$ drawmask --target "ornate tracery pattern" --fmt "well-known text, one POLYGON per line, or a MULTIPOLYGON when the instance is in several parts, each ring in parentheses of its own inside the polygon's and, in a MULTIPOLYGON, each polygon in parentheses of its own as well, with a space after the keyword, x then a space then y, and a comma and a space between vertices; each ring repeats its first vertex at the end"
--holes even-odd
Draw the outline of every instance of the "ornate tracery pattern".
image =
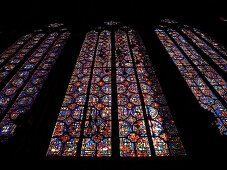
POLYGON ((125 31, 127 27, 117 30, 113 30, 112 26, 117 27, 119 23, 108 23, 106 27, 111 29, 101 30, 104 28, 99 28, 98 32, 94 31, 87 33, 74 69, 53 133, 47 153, 50 156, 79 156, 108 157, 112 156, 112 150, 113 142, 116 142, 119 147, 119 156, 124 157, 137 157, 164 156, 185 155, 185 152, 159 84, 156 77, 149 60, 149 56, 145 52, 145 48, 137 35, 134 31, 125 31), (117 118, 119 125, 118 130, 117 139, 113 139, 112 134, 114 125, 112 121, 114 116, 117 118), (112 107, 114 102, 118 109, 112 107), (115 92, 118 94, 113 94, 113 87, 115 92), (112 84, 116 81, 116 86, 112 84), (112 50, 115 50, 113 55, 112 50))

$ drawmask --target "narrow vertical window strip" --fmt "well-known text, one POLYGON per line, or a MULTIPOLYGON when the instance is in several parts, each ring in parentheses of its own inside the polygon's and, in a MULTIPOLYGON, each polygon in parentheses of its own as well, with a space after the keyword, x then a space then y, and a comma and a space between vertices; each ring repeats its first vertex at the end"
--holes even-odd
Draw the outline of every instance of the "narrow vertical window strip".
POLYGON ((0 66, 9 59, 10 59, 11 56, 27 42, 33 35, 32 33, 28 34, 27 34, 21 37, 14 43, 3 52, 0 55, 0 66))
POLYGON ((88 156, 107 157, 111 156, 111 138, 112 134, 111 129, 111 120, 112 122, 111 113, 111 104, 112 106, 111 95, 112 91, 111 86, 111 32, 105 30, 100 33, 96 54, 94 67, 93 72, 88 104, 88 107, 86 115, 85 125, 81 152, 81 156, 88 156))
POLYGON ((182 143, 173 120, 167 104, 164 96, 162 93, 161 87, 156 76, 153 68, 152 67, 151 62, 148 55, 146 54, 146 50, 138 34, 135 31, 131 30, 127 33, 129 33, 130 42, 132 47, 133 54, 136 65, 137 73, 139 80, 139 82, 142 92, 146 109, 146 113, 148 117, 149 124, 153 142, 156 156, 168 156, 170 155, 174 156, 179 155, 185 155, 185 151, 182 143))
POLYGON ((190 30, 186 29, 185 30, 183 27, 182 32, 185 34, 202 50, 210 59, 211 57, 211 60, 225 72, 227 72, 227 61, 214 50, 205 42, 196 35, 190 30))
POLYGON ((204 82, 186 58, 181 52, 170 38, 163 30, 157 29, 155 31, 157 35, 169 54, 175 64, 183 77, 188 85, 190 89, 198 101, 201 107, 213 113, 216 118, 216 123, 222 135, 227 135, 227 111, 226 109, 216 97, 209 88, 204 82))
POLYGON ((132 61, 132 57, 130 54, 127 38, 126 32, 122 31, 123 30, 118 30, 115 34, 116 58, 117 56, 116 62, 117 74, 116 72, 117 82, 118 104, 119 133, 120 143, 120 157, 132 157, 151 156, 151 152, 146 129, 141 102, 138 89, 132 61))
POLYGON ((167 31, 178 44, 183 50, 194 64, 200 71, 208 81, 214 88, 223 99, 227 102, 227 84, 225 80, 206 62, 195 50, 179 33, 174 30, 170 29, 167 30, 167 31))
POLYGON ((58 33, 51 33, 40 45, 33 53, 32 55, 28 57, 28 59, 22 66, 18 71, 11 79, 2 90, 0 93, 0 115, 2 116, 4 111, 6 110, 11 102, 19 92, 25 83, 31 75, 36 67, 37 67, 42 60, 45 55, 45 54, 56 39, 58 35, 58 33))
POLYGON ((25 58, 29 51, 30 52, 32 50, 35 45, 37 45, 45 34, 41 33, 36 35, 28 42, 28 43, 13 56, 4 66, 0 68, 0 83, 2 83, 7 77, 14 69, 14 68, 22 62, 25 58))
POLYGON ((60 112, 55 126, 47 153, 48 156, 76 156, 77 152, 77 146, 79 141, 81 129, 81 125, 83 117, 84 107, 85 101, 87 96, 86 96, 88 88, 88 84, 90 77, 92 63, 94 59, 94 55, 96 44, 98 37, 98 32, 92 31, 87 33, 84 41, 78 58, 72 75, 67 90, 60 112))
POLYGON ((227 56, 227 51, 225 47, 219 43, 217 41, 206 34, 204 33, 200 30, 196 28, 193 28, 194 31, 198 34, 204 39, 211 44, 218 50, 223 54, 226 56, 227 56))
POLYGON ((95 62, 95 60, 97 56, 96 56, 98 44, 100 38, 99 34, 100 36, 100 30, 98 30, 98 35, 97 35, 98 37, 95 43, 94 50, 95 48, 94 53, 94 57, 92 62, 91 63, 91 71, 89 73, 89 77, 88 84, 87 88, 89 89, 85 95, 86 97, 84 101, 84 107, 82 121, 81 123, 80 138, 77 145, 78 149, 77 152, 77 156, 81 156, 82 152, 83 136, 84 138, 85 127, 86 115, 88 108, 89 98, 90 92, 92 81, 93 73, 95 62))
MULTIPOLYGON (((141 101, 141 105, 143 113, 144 120, 145 126, 147 133, 148 141, 150 146, 151 154, 149 156, 154 155, 156 155, 155 152, 154 146, 152 138, 152 135, 149 123, 148 117, 146 113, 146 105, 143 97, 143 93, 140 84, 139 73, 137 71, 137 65, 139 62, 139 60, 135 60, 135 59, 133 51, 133 47, 134 49, 136 44, 131 44, 130 33, 135 30, 130 29, 132 30, 127 31, 126 36, 127 34, 127 40, 130 51, 130 55, 131 53, 133 67, 135 74, 136 81, 140 99, 141 101)), ((142 145, 140 144, 138 148, 141 156, 143 152, 143 156, 148 156, 147 154, 146 149, 144 149, 144 145, 142 145)), ((142 49, 142 46, 140 46, 140 49, 142 49)))
POLYGON ((26 114, 31 108, 44 83, 47 78, 49 73, 54 65, 64 46, 64 45, 70 34, 69 32, 66 32, 61 34, 45 57, 42 62, 29 80, 28 82, 19 95, 13 105, 7 113, 7 114, 1 122, 0 125, 0 137, 2 142, 2 140, 6 140, 15 134, 14 133, 14 132, 17 126, 17 124, 16 120, 17 120, 19 116, 22 116, 22 114, 26 114))

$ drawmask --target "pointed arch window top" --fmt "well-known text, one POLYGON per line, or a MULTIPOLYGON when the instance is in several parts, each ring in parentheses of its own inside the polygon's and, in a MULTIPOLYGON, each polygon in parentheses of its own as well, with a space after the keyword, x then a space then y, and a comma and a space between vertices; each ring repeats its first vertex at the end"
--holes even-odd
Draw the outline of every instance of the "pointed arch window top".
POLYGON ((167 19, 162 19, 161 21, 162 23, 173 24, 177 24, 178 22, 178 21, 171 19, 165 18, 167 19))
POLYGON ((112 26, 122 24, 120 22, 114 21, 107 21, 109 22, 104 22, 105 26, 106 25, 112 26))
POLYGON ((52 23, 47 26, 50 28, 55 28, 59 27, 64 26, 64 23, 52 23))

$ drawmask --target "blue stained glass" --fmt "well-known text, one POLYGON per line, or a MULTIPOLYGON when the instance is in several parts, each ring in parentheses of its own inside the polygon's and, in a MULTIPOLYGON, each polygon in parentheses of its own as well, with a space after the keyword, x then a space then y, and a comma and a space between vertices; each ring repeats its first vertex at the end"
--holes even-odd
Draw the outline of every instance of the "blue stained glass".
MULTIPOLYGON (((227 97, 225 94, 227 91, 227 84, 223 78, 204 60, 195 50, 188 42, 186 42, 184 38, 176 31, 169 29, 168 32, 176 41, 181 47, 185 52, 187 55, 191 60, 197 67, 209 82, 213 85, 214 83, 214 81, 217 85, 219 80, 220 81, 221 80, 224 84, 225 85, 213 86, 218 93, 219 93, 221 97, 223 97, 226 102, 227 102, 227 97), (204 64, 201 64, 202 63, 204 64)), ((219 61, 224 64, 226 63, 223 61, 219 61)))
POLYGON ((112 116, 117 116, 119 125, 118 129, 120 157, 151 157, 153 149, 156 156, 185 155, 185 152, 164 97, 161 90, 159 83, 146 53, 146 50, 136 32, 132 31, 120 30, 110 31, 101 29, 99 32, 92 31, 87 34, 75 66, 59 115, 51 140, 48 150, 47 155, 52 156, 56 156, 107 157, 112 156, 112 142, 117 142, 112 137, 112 129, 115 125, 112 122, 112 116), (116 95, 113 95, 112 87, 117 89, 116 95), (117 114, 115 114, 116 110, 112 107, 117 105, 117 114), (116 87, 111 83, 116 82, 116 87), (115 55, 111 53, 115 49, 115 55), (111 48, 113 44, 116 48, 111 48), (117 101, 112 101, 115 97, 117 101))
MULTIPOLYGON (((17 126, 16 119, 23 114, 24 114, 29 111, 32 106, 34 102, 36 97, 41 89, 49 72, 50 72, 62 49, 66 41, 70 34, 69 32, 65 32, 60 35, 60 36, 56 41, 41 63, 35 71, 32 76, 19 95, 14 103, 0 123, 0 129, 4 128, 5 126, 9 127, 13 127, 8 129, 8 131, 5 131, 5 134, 2 134, 4 139, 5 140, 14 135, 14 131, 17 126), (44 65, 48 63, 52 64, 47 68, 43 68, 43 64, 44 65), (45 71, 46 73, 44 77, 42 73, 40 77, 36 77, 40 75, 39 73, 45 71), (50 56, 54 50, 55 51, 55 55, 54 56, 50 56), (54 60, 50 60, 51 57, 54 60), (23 109, 23 112, 20 111, 23 109)), ((16 89, 10 90, 13 92, 9 93, 9 90, 11 89, 7 89, 5 94, 9 96, 13 96, 16 91, 16 89)), ((21 81, 16 80, 17 83, 13 83, 16 84, 19 88, 23 82, 24 84, 24 79, 18 79, 21 81)), ((29 68, 29 72, 32 68, 29 68)))
MULTIPOLYGON (((78 136, 75 137, 68 133, 68 131, 72 131, 72 127, 66 125, 64 133, 57 134, 53 132, 50 144, 48 150, 47 155, 70 156, 76 156, 77 152, 77 147, 79 140, 81 129, 82 118, 84 113, 84 106, 86 98, 88 83, 90 78, 91 66, 84 64, 85 63, 89 63, 93 61, 95 53, 95 45, 98 38, 98 33, 94 31, 90 31, 92 32, 87 33, 84 41, 72 75, 70 81, 69 86, 67 90, 66 95, 61 108, 58 119, 55 126, 55 130, 59 128, 59 124, 63 121, 68 118, 73 118, 72 122, 77 122, 77 127, 76 131, 78 136), (55 142, 51 142, 55 140, 61 140, 61 145, 58 147, 55 142), (77 88, 83 83, 86 87, 82 90, 77 88), (84 58, 86 59, 83 64, 83 68, 77 63, 84 60, 84 58), (76 94, 75 98, 71 95, 74 95, 76 94), (76 89, 72 92, 72 89, 76 89), (57 147, 57 152, 55 151, 57 147)), ((88 150, 92 148, 88 140, 82 145, 89 148, 88 150)), ((83 150, 82 153, 86 153, 83 150)))
MULTIPOLYGON (((227 111, 226 109, 212 92, 207 84, 205 84, 201 77, 198 74, 191 65, 186 57, 184 56, 165 32, 165 31, 160 29, 156 29, 155 31, 160 40, 165 47, 166 49, 173 61, 177 61, 178 60, 185 61, 181 64, 175 63, 186 82, 201 106, 202 107, 207 110, 212 112, 217 119, 217 121, 216 122, 221 134, 226 135, 227 125, 225 121, 224 123, 221 119, 227 116, 227 111), (220 111, 221 109, 224 114, 220 116, 220 111), (178 59, 179 55, 181 57, 178 59)), ((177 42, 181 42, 181 38, 179 39, 178 40, 179 33, 173 30, 173 34, 169 34, 174 37, 176 38, 174 38, 177 42)), ((192 61, 197 55, 195 56, 191 56, 193 57, 192 61)), ((191 47, 187 45, 188 46, 184 48, 189 48, 191 47)), ((205 67, 209 69, 208 64, 207 67, 205 67)))

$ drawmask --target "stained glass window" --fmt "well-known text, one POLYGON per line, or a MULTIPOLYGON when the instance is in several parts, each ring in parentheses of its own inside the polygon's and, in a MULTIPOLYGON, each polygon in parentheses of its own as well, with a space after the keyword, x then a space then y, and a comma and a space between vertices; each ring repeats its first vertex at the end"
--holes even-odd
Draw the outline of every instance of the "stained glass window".
POLYGON ((76 156, 109 157, 114 155, 122 157, 141 157, 185 155, 185 151, 173 120, 171 116, 170 111, 144 46, 137 32, 117 22, 106 22, 104 26, 87 33, 70 80, 66 94, 55 126, 47 153, 48 156, 76 156), (112 152, 115 148, 117 151, 112 152))
MULTIPOLYGON (((0 83, 5 80, 10 73, 16 66, 20 64, 26 56, 26 55, 35 45, 39 43, 39 42, 45 34, 43 33, 41 33, 36 35, 27 43, 14 55, 10 59, 5 65, 0 68, 0 83)), ((6 54, 7 52, 9 50, 6 50, 6 54)), ((12 48, 15 49, 15 46, 12 48)))
MULTIPOLYGON (((216 123, 220 131, 220 133, 226 135, 227 133, 226 129, 227 127, 227 111, 225 106, 226 98, 226 82, 215 70, 193 47, 183 36, 183 33, 176 29, 172 28, 163 28, 158 27, 155 31, 160 40, 165 47, 170 56, 193 93, 202 107, 207 110, 213 113, 216 118, 216 123)), ((195 38, 196 35, 188 31, 184 28, 183 32, 189 36, 193 35, 194 41, 200 40, 196 42, 199 47, 203 48, 203 51, 212 58, 211 53, 214 54, 213 52, 207 44, 198 38, 195 38), (205 52, 207 50, 210 52, 205 52)), ((215 56, 217 60, 225 60, 219 56, 215 56)))
POLYGON ((227 85, 224 79, 207 63, 192 46, 177 32, 173 30, 170 29, 166 31, 173 37, 173 38, 184 51, 193 63, 199 70, 204 76, 208 82, 212 85, 219 94, 219 95, 223 97, 226 102, 227 100, 227 85))
MULTIPOLYGON (((84 117, 86 97, 88 92, 88 87, 90 80, 91 71, 91 66, 94 65, 94 57, 96 46, 98 39, 98 32, 94 31, 90 31, 92 32, 87 33, 74 69, 64 100, 55 127, 51 140, 49 149, 48 150, 48 155, 56 155, 75 156, 77 152, 77 147, 82 130, 81 126, 83 122, 84 117)), ((103 79, 108 81, 109 77, 105 77, 107 78, 103 79)))
MULTIPOLYGON (((1 141, 5 141, 12 136, 13 136, 18 123, 17 119, 27 113, 31 108, 48 75, 56 61, 62 50, 70 34, 69 31, 63 31, 59 27, 58 31, 51 32, 47 34, 43 31, 37 34, 32 37, 32 33, 24 36, 15 43, 22 42, 22 40, 30 36, 30 39, 19 51, 12 55, 11 59, 2 67, 1 74, 4 73, 5 74, 1 78, 2 82, 6 76, 10 76, 10 71, 17 68, 17 72, 11 77, 4 87, 0 90, 0 114, 3 118, 0 123, 0 137, 1 141), (19 65, 20 62, 23 65, 19 65), (32 53, 29 51, 32 50, 32 53)), ((11 51, 9 47, 3 54, 11 51)), ((15 48, 14 45, 10 47, 15 48)))
POLYGON ((0 55, 0 66, 2 66, 4 62, 5 62, 10 59, 11 56, 26 43, 28 39, 29 40, 32 36, 32 33, 25 35, 20 38, 13 44, 0 55))
POLYGON ((197 28, 193 28, 193 30, 205 40, 212 45, 223 54, 226 56, 227 56, 227 51, 225 47, 221 44, 219 43, 214 39, 208 35, 197 28))
POLYGON ((227 72, 227 61, 218 53, 210 46, 204 41, 200 38, 194 33, 191 30, 183 28, 182 31, 184 33, 201 49, 207 56, 211 58, 213 62, 219 66, 223 71, 227 72))

